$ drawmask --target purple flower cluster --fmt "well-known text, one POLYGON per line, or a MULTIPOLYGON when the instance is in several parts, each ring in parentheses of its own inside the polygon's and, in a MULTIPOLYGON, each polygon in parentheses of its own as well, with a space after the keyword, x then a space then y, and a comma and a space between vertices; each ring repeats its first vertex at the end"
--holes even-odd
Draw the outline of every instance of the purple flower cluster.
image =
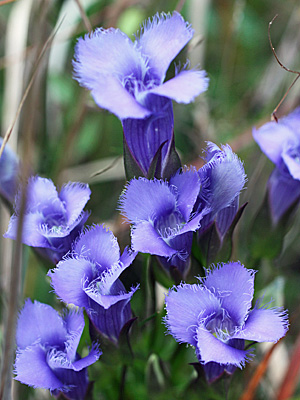
POLYGON ((254 271, 247 269, 237 261, 225 264, 220 265, 207 272, 205 279, 199 278, 200 284, 187 284, 183 283, 171 289, 166 297, 166 312, 165 323, 170 334, 181 343, 187 343, 195 347, 199 362, 203 364, 207 379, 211 383, 225 371, 231 375, 236 367, 242 367, 251 356, 251 351, 244 348, 245 340, 260 342, 276 342, 286 334, 288 327, 287 313, 281 308, 268 309, 264 306, 260 307, 259 300, 251 310, 254 291, 254 271))
POLYGON ((144 24, 134 43, 120 30, 111 28, 106 30, 101 28, 79 39, 75 51, 75 59, 74 63, 75 77, 81 85, 90 90, 97 104, 115 114, 121 121, 123 126, 125 143, 131 156, 139 167, 142 175, 147 176, 152 162, 156 154, 161 151, 160 171, 163 176, 174 140, 173 135, 174 129, 172 99, 180 103, 190 103, 194 98, 207 89, 208 80, 204 71, 192 70, 177 70, 174 78, 164 83, 169 64, 193 36, 193 31, 190 25, 186 23, 179 13, 175 12, 171 14, 158 14, 144 24))
MULTIPOLYGON (((208 88, 208 79, 204 71, 176 69, 175 77, 165 82, 166 73, 171 62, 193 36, 193 31, 179 13, 155 15, 143 25, 134 42, 118 29, 99 29, 79 40, 76 47, 74 64, 75 76, 79 83, 90 90, 97 105, 115 114, 122 122, 124 133, 124 165, 134 178, 129 180, 120 198, 120 209, 131 225, 131 247, 126 247, 122 254, 116 237, 103 225, 84 226, 89 214, 83 210, 92 193, 87 184, 67 183, 58 193, 52 181, 36 176, 29 179, 27 187, 27 198, 23 227, 23 243, 36 248, 57 266, 48 272, 54 292, 64 302, 80 308, 76 311, 70 311, 61 316, 50 306, 28 300, 20 313, 17 328, 17 351, 15 364, 16 380, 34 387, 48 388, 55 397, 61 393, 70 400, 83 400, 88 389, 87 367, 97 361, 102 353, 94 343, 88 355, 82 359, 77 351, 84 326, 83 308, 90 320, 90 332, 108 339, 117 347, 123 327, 129 327, 132 320, 131 298, 139 286, 127 290, 119 277, 133 262, 138 252, 155 255, 168 273, 177 268, 178 276, 186 278, 189 270, 194 232, 197 232, 199 243, 211 227, 215 227, 221 244, 238 211, 240 193, 244 187, 246 179, 243 163, 228 145, 220 147, 209 142, 205 152, 205 165, 198 170, 192 167, 179 168, 176 159, 172 100, 187 104, 208 88)), ((237 367, 242 367, 253 353, 245 347, 245 340, 258 342, 279 340, 288 330, 287 313, 282 309, 261 307, 259 300, 251 309, 254 293, 254 271, 246 269, 239 261, 214 265, 196 285, 183 283, 170 289, 165 299, 166 311, 165 323, 170 334, 179 342, 194 346, 198 360, 203 366, 208 381, 212 382, 225 373, 232 374, 237 367)), ((299 126, 300 108, 277 124, 271 122, 253 133, 262 149, 277 166, 269 182, 269 196, 275 224, 288 208, 300 198, 300 130, 299 126), (281 187, 287 192, 288 200, 282 205, 284 198, 281 187)), ((0 163, 5 172, 0 181, 0 193, 10 201, 15 190, 15 173, 18 163, 9 152, 0 163)), ((10 221, 5 237, 15 239, 19 223, 21 196, 20 190, 15 198, 15 212, 10 221)))
POLYGON ((275 168, 270 176, 268 184, 268 196, 273 224, 276 225, 282 217, 293 204, 299 202, 300 196, 300 112, 300 108, 296 108, 292 113, 276 122, 268 122, 258 129, 253 129, 253 137, 267 157, 275 164, 275 168))
POLYGON ((51 307, 36 301, 33 303, 29 300, 27 300, 19 316, 16 335, 17 351, 15 366, 16 379, 30 386, 48 389, 56 396, 62 391, 66 398, 73 400, 82 400, 85 396, 88 385, 87 367, 99 359, 101 352, 95 344, 86 357, 81 358, 77 352, 78 345, 84 328, 84 318, 82 312, 69 311, 62 317, 51 307))
POLYGON ((243 188, 245 183, 245 173, 242 163, 229 147, 224 145, 221 151, 215 144, 209 143, 206 154, 207 163, 198 171, 193 168, 180 170, 167 181, 161 180, 148 180, 144 178, 134 179, 129 182, 120 199, 120 208, 122 212, 132 225, 131 237, 133 250, 159 256, 159 260, 166 268, 175 267, 184 275, 187 273, 189 264, 193 235, 196 230, 204 230, 216 218, 220 231, 224 234, 228 228, 237 210, 237 200, 240 192, 243 188))

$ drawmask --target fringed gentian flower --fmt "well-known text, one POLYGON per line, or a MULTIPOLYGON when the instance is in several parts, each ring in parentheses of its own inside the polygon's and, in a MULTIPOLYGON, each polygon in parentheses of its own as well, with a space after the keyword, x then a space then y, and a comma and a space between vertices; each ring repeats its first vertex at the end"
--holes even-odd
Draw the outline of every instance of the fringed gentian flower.
MULTIPOLYGON (((77 237, 88 217, 89 213, 82 211, 90 197, 90 190, 87 184, 71 182, 63 186, 60 192, 58 193, 52 181, 47 179, 36 176, 29 179, 27 190, 27 199, 24 219, 22 240, 26 245, 39 248, 42 254, 50 258, 52 262, 56 263, 70 250, 73 240, 77 237)), ((21 198, 21 192, 19 191, 16 197, 15 206, 15 214, 11 217, 8 229, 4 236, 15 240, 17 235, 18 221, 21 198)))
POLYGON ((275 164, 275 168, 268 181, 268 197, 271 213, 272 221, 275 226, 292 205, 299 201, 300 197, 300 108, 297 108, 294 112, 276 122, 270 122, 265 124, 257 130, 253 129, 253 137, 267 157, 275 164))
POLYGON ((287 313, 281 308, 275 308, 267 309, 265 306, 261 307, 259 301, 255 304, 254 308, 250 310, 254 292, 254 271, 247 269, 237 261, 220 265, 207 272, 205 279, 200 278, 200 284, 187 284, 183 283, 171 289, 166 297, 166 312, 165 323, 169 332, 178 342, 190 344, 196 348, 196 352, 199 362, 203 365, 207 380, 211 382, 218 378, 223 372, 232 373, 236 367, 242 367, 251 355, 250 350, 245 350, 244 341, 248 340, 258 342, 276 342, 287 333, 288 326, 287 313))
POLYGON ((97 361, 102 352, 94 345, 90 352, 86 357, 82 358, 77 354, 77 349, 84 327, 84 318, 82 312, 71 311, 67 313, 62 317, 50 306, 36 301, 32 304, 31 300, 27 300, 19 316, 16 335, 17 349, 15 365, 16 379, 23 383, 36 388, 42 388, 49 389, 53 395, 57 395, 62 391, 67 399, 74 400, 83 400, 87 391, 88 383, 87 367, 97 361))
POLYGON ((208 142, 205 159, 206 163, 203 167, 199 169, 199 173, 202 186, 198 197, 197 206, 201 209, 206 206, 210 208, 211 212, 203 218, 199 232, 201 233, 214 221, 222 239, 230 226, 235 216, 238 209, 238 203, 239 195, 245 184, 246 177, 242 161, 238 157, 232 150, 229 145, 222 146, 221 150, 215 143, 208 142))
MULTIPOLYGON (((19 171, 19 160, 16 154, 10 149, 8 145, 6 145, 0 159, 0 196, 4 198, 9 204, 13 203, 17 188, 18 179, 19 171)), ((4 140, 0 136, 0 149, 4 140)))
POLYGON ((131 245, 133 250, 158 256, 163 265, 168 269, 175 267, 180 271, 181 275, 186 275, 189 265, 189 256, 191 251, 193 232, 199 228, 200 222, 204 215, 211 210, 204 208, 195 213, 192 212, 201 187, 199 175, 195 169, 185 170, 176 173, 168 182, 163 180, 148 180, 145 178, 133 179, 128 184, 120 198, 120 208, 124 216, 129 220, 132 225, 131 238, 131 245))
POLYGON ((120 274, 131 264, 136 255, 126 248, 121 256, 119 246, 117 240, 112 233, 103 226, 94 226, 83 233, 75 244, 72 253, 57 264, 58 267, 48 273, 51 278, 53 287, 57 295, 66 303, 71 303, 77 306, 85 308, 90 319, 97 331, 105 336, 115 343, 117 343, 121 329, 131 319, 131 312, 130 301, 133 294, 137 288, 133 288, 127 293, 124 286, 119 278, 120 274))
POLYGON ((101 28, 79 40, 75 50, 75 59, 74 63, 75 77, 81 85, 91 90, 92 94, 97 105, 108 110, 113 113, 121 120, 124 131, 124 148, 138 167, 142 175, 147 176, 155 155, 160 155, 157 169, 161 172, 155 177, 164 177, 164 171, 167 166, 172 148, 174 148, 172 99, 180 103, 190 103, 194 98, 207 89, 208 81, 204 71, 192 70, 186 70, 176 71, 176 76, 163 84, 170 63, 193 36, 193 31, 190 25, 186 23, 179 13, 175 12, 171 15, 165 14, 157 15, 145 22, 133 43, 127 35, 117 29, 112 28, 105 30, 101 28))

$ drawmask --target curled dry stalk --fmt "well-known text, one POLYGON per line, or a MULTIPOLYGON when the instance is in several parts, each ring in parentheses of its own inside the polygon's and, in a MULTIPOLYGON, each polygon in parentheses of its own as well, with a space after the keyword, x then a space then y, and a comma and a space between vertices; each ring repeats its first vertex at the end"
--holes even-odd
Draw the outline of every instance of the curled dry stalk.
POLYGON ((292 70, 286 67, 279 59, 272 43, 270 31, 271 26, 275 20, 278 16, 278 14, 277 13, 269 23, 268 30, 268 35, 270 46, 272 50, 274 56, 277 62, 280 66, 282 68, 286 71, 297 75, 296 77, 285 93, 281 100, 280 100, 278 104, 273 111, 271 115, 273 120, 277 121, 278 123, 278 119, 276 115, 278 109, 284 100, 287 96, 289 92, 294 85, 296 83, 300 76, 300 72, 292 70))

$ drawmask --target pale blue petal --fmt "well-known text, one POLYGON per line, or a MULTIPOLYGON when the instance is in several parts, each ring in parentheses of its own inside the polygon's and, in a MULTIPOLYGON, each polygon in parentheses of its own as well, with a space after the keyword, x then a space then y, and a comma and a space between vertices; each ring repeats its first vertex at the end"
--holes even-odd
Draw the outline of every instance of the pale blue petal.
POLYGON ((227 365, 231 364, 241 368, 249 359, 250 352, 232 347, 228 344, 223 342, 217 338, 210 332, 203 327, 205 326, 199 326, 196 333, 197 343, 197 349, 201 358, 201 362, 205 364, 210 362, 214 362, 227 365))
POLYGON ((35 301, 32 303, 30 299, 27 299, 24 306, 19 315, 16 333, 16 342, 19 349, 23 349, 38 342, 42 344, 46 343, 50 346, 63 346, 67 332, 67 331, 62 318, 51 306, 35 301))
POLYGON ((170 63, 188 42, 192 37, 194 32, 191 27, 183 18, 179 13, 175 12, 172 15, 168 14, 158 14, 144 24, 141 30, 140 38, 137 40, 140 48, 144 55, 148 57, 148 61, 151 73, 159 79, 161 84, 165 77, 165 75, 170 63))
POLYGON ((174 336, 176 340, 182 343, 188 343, 196 346, 196 332, 199 322, 220 309, 220 301, 206 288, 196 284, 190 285, 186 284, 182 284, 170 290, 165 300, 167 314, 164 321, 168 329, 168 333, 174 336))
POLYGON ((170 185, 174 186, 174 189, 177 195, 177 207, 180 211, 184 218, 186 222, 189 220, 190 216, 199 193, 201 183, 200 182, 199 175, 195 169, 184 170, 177 172, 174 176, 170 178, 170 185))
POLYGON ((276 342, 285 335, 288 329, 288 319, 287 312, 280 308, 274 308, 268 309, 264 307, 260 308, 259 309, 257 304, 254 309, 250 312, 248 317, 243 328, 237 331, 232 337, 237 338, 244 339, 259 342, 276 342))
MULTIPOLYGON (((47 352, 38 344, 34 346, 30 346, 23 350, 17 351, 16 359, 15 364, 15 371, 16 375, 15 379, 19 381, 24 384, 26 384, 35 388, 43 388, 52 390, 59 389, 63 389, 64 385, 61 381, 55 374, 49 366, 47 360, 47 352)), ((48 327, 50 325, 44 325, 48 327)))
POLYGON ((136 225, 132 228, 131 235, 131 245, 134 251, 156 255, 160 256, 169 257, 177 253, 177 250, 170 247, 166 242, 159 234, 150 222, 146 221, 147 222, 141 222, 136 225))
POLYGON ((176 198, 170 189, 167 182, 160 180, 148 180, 144 178, 140 178, 138 179, 134 179, 130 181, 120 198, 120 209, 129 221, 133 223, 141 221, 153 221, 161 216, 164 216, 172 213, 176 207, 176 198))
POLYGON ((65 207, 66 225, 71 226, 77 221, 82 212, 82 211, 90 197, 91 191, 88 185, 83 183, 75 182, 70 182, 63 186, 59 194, 59 197, 62 202, 64 202, 65 207))
POLYGON ((96 267, 89 261, 85 259, 75 258, 68 258, 59 262, 56 268, 48 272, 48 275, 51 279, 51 283, 58 297, 59 297, 66 303, 71 303, 77 306, 88 308, 88 298, 84 291, 84 290, 93 278, 93 271, 96 267))
POLYGON ((103 225, 95 225, 88 228, 83 232, 78 240, 74 246, 74 253, 91 261, 92 262, 102 266, 104 268, 109 268, 112 264, 118 263, 120 256, 120 251, 117 239, 109 229, 103 225))
POLYGON ((228 262, 230 263, 220 265, 210 271, 207 276, 203 281, 203 284, 219 298, 223 308, 227 311, 237 327, 244 322, 248 312, 250 310, 254 292, 254 271, 246 268, 238 262, 228 262))
POLYGON ((198 95, 207 90, 208 86, 209 80, 206 76, 206 71, 188 70, 182 70, 173 78, 159 86, 157 86, 147 92, 170 98, 178 103, 183 103, 187 104, 193 101, 198 95))
POLYGON ((284 145, 287 143, 293 144, 294 143, 299 143, 299 138, 293 129, 287 124, 279 120, 279 122, 268 122, 258 129, 253 128, 253 135, 254 139, 260 147, 265 154, 273 163, 278 164, 280 160, 284 145))

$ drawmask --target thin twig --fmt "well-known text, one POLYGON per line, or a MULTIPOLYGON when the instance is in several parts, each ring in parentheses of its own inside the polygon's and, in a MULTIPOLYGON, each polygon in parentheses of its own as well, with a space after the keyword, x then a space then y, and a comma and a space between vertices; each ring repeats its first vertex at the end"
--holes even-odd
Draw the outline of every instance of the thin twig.
POLYGON ((280 65, 281 69, 282 67, 285 71, 293 73, 298 75, 297 76, 289 87, 288 89, 272 113, 272 118, 278 123, 278 119, 276 115, 278 109, 288 94, 291 89, 294 85, 298 79, 300 75, 300 71, 295 71, 288 68, 280 61, 277 55, 271 40, 270 30, 271 26, 276 18, 278 17, 278 14, 276 14, 273 19, 269 22, 268 31, 268 35, 270 46, 272 50, 274 56, 277 62, 280 65))
POLYGON ((175 9, 176 11, 180 13, 181 12, 186 0, 179 0, 175 9))
POLYGON ((117 163, 121 157, 122 156, 119 156, 114 159, 116 160, 112 160, 114 161, 106 167, 99 171, 94 173, 94 174, 91 175, 91 178, 95 177, 104 173, 113 168, 117 163))
POLYGON ((13 129, 23 107, 25 101, 29 93, 34 81, 38 71, 38 68, 43 57, 46 51, 50 45, 53 39, 61 25, 63 21, 63 19, 58 25, 57 27, 51 34, 44 45, 42 50, 39 56, 34 70, 32 76, 24 93, 16 113, 15 117, 7 131, 3 139, 3 141, 2 145, 0 149, 0 159, 7 143, 13 130, 13 129))
POLYGON ((75 0, 76 4, 77 3, 82 19, 87 30, 90 34, 92 31, 92 26, 88 18, 86 13, 81 4, 80 0, 75 0))

